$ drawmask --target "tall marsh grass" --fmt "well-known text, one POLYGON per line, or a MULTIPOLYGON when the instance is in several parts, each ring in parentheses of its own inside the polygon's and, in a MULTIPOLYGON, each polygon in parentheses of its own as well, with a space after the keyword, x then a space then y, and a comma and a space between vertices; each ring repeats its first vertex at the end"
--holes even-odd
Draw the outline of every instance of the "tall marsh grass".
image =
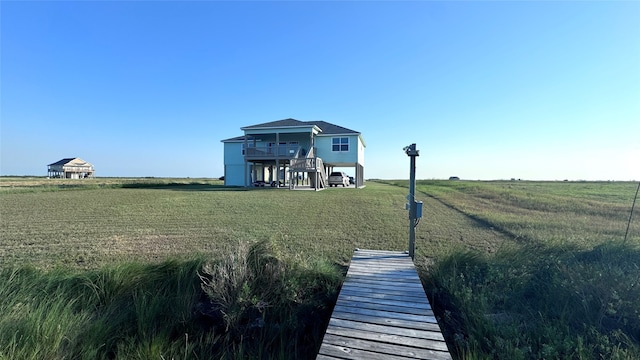
POLYGON ((599 245, 588 251, 571 246, 554 246, 528 245, 517 248, 504 248, 492 255, 466 251, 459 251, 440 261, 427 273, 423 274, 434 311, 439 314, 449 346, 458 358, 513 359, 640 359, 640 246, 612 242, 599 245))
POLYGON ((334 303, 342 274, 337 267, 322 261, 302 263, 279 257, 267 242, 240 248, 241 252, 226 260, 167 261, 157 264, 127 263, 90 271, 68 270, 37 270, 30 268, 7 268, 0 271, 0 359, 122 359, 301 358, 312 357, 318 347, 331 310, 327 304, 334 303))

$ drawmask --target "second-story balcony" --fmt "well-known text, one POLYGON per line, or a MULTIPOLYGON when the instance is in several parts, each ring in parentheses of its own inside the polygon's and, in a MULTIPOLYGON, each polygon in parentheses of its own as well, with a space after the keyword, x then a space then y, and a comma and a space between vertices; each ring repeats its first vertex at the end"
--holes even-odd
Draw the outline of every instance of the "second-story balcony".
POLYGON ((245 149, 245 156, 247 160, 264 160, 287 159, 291 159, 297 156, 304 156, 304 150, 299 145, 287 144, 280 144, 282 145, 263 146, 265 145, 255 147, 251 146, 245 149))

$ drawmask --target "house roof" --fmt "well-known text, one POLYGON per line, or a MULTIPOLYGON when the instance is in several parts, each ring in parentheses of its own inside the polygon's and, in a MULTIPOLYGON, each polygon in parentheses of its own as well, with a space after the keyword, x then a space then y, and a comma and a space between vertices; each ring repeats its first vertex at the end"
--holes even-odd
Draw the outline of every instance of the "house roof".
POLYGON ((48 164, 48 166, 52 166, 63 165, 68 163, 77 158, 65 158, 51 164, 48 164))
MULTIPOLYGON (((296 127, 316 127, 320 129, 320 135, 355 135, 359 135, 364 144, 364 142, 360 132, 356 131, 324 121, 302 121, 295 119, 289 118, 285 119, 243 127, 240 130, 270 129, 271 128, 296 127)), ((220 142, 236 142, 243 141, 245 137, 243 136, 240 136, 222 140, 220 142)))
POLYGON ((284 127, 295 127, 306 126, 310 125, 305 122, 290 118, 286 119, 280 120, 259 124, 243 127, 240 129, 249 129, 261 128, 284 127))
POLYGON ((323 121, 309 121, 309 123, 312 123, 317 126, 322 130, 322 135, 348 134, 360 134, 360 132, 356 131, 340 126, 323 121))
POLYGON ((76 158, 65 158, 51 164, 46 165, 49 166, 54 166, 65 165, 71 162, 75 162, 76 163, 75 165, 83 164, 92 166, 91 164, 79 158, 75 157, 76 158))
POLYGON ((228 142, 243 141, 245 137, 243 136, 237 136, 232 138, 221 140, 221 142, 228 142))
POLYGON ((323 135, 342 134, 360 134, 359 132, 349 129, 333 124, 323 121, 302 121, 290 118, 287 119, 279 120, 255 125, 243 127, 240 129, 245 130, 268 128, 293 127, 316 126, 321 129, 323 135))

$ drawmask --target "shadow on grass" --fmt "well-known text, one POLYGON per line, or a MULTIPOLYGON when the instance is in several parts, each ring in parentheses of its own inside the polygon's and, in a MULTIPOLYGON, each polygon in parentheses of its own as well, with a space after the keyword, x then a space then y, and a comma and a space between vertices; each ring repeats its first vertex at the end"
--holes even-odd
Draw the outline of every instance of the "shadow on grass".
POLYGON ((457 207, 446 202, 437 197, 422 191, 417 191, 438 202, 448 208, 468 218, 474 222, 478 227, 495 231, 516 242, 525 243, 529 243, 533 241, 525 236, 518 235, 503 227, 490 221, 478 216, 466 212, 462 210, 457 207))
POLYGON ((247 191, 247 188, 241 187, 236 187, 212 184, 205 184, 195 183, 187 184, 177 183, 159 184, 137 183, 133 183, 129 184, 123 184, 118 187, 129 189, 154 189, 163 190, 186 191, 247 191))
MULTIPOLYGON (((533 241, 525 236, 517 235, 509 230, 484 218, 468 213, 457 207, 433 195, 421 190, 415 190, 420 193, 450 209, 466 217, 472 221, 476 227, 489 230, 494 231, 518 243, 530 243, 533 241)), ((408 188, 403 182, 391 181, 378 181, 378 182, 397 187, 408 188)))

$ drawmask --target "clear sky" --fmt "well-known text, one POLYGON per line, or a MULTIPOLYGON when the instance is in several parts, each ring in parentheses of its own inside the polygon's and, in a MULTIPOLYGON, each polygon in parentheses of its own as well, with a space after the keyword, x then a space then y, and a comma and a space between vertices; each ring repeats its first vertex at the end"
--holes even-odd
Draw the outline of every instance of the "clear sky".
POLYGON ((1 78, 0 175, 46 175, 46 165, 66 157, 79 157, 94 164, 98 176, 217 177, 223 175, 223 145, 220 140, 241 135, 240 127, 287 118, 327 121, 362 133, 366 143, 365 178, 407 179, 410 161, 401 148, 415 142, 418 148, 417 177, 421 179, 460 177, 465 179, 600 180, 640 180, 640 2, 636 1, 438 1, 350 2, 86 1, 5 1, 0 2, 1 78))

